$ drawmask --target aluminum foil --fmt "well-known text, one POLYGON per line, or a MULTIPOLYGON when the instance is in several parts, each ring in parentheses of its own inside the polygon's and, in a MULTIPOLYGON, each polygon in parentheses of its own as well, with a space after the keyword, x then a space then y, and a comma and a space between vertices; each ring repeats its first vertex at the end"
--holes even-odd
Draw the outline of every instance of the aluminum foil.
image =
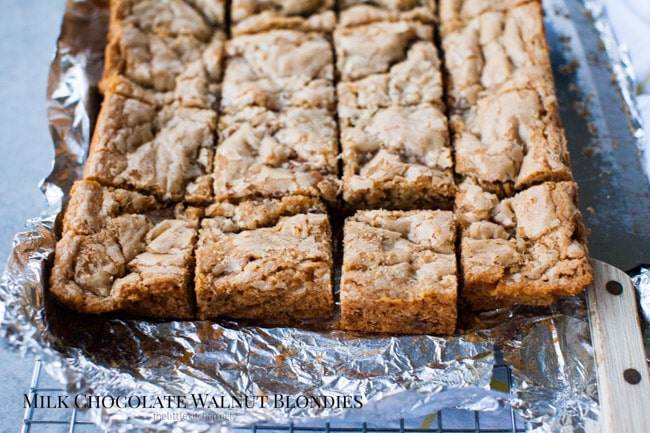
MULTIPOLYGON (((0 296, 4 302, 0 330, 12 347, 41 356, 48 373, 61 381, 101 428, 126 432, 139 430, 201 432, 260 423, 323 425, 324 421, 359 427, 361 421, 370 426, 384 426, 401 418, 409 425, 446 407, 495 412, 505 405, 513 406, 531 431, 583 431, 587 421, 598 418, 596 378, 584 295, 570 298, 548 308, 524 308, 486 313, 463 325, 463 331, 453 337, 368 337, 336 331, 311 331, 306 329, 241 327, 236 324, 193 321, 153 321, 76 315, 48 299, 47 278, 57 234, 57 219, 71 185, 81 174, 97 105, 96 84, 100 76, 108 15, 105 0, 69 0, 48 87, 49 120, 56 152, 53 172, 41 185, 49 206, 42 215, 27 222, 24 230, 15 237, 14 248, 0 282, 0 296), (505 394, 493 382, 493 366, 504 363, 512 367, 512 392, 505 394)), ((644 136, 628 89, 629 67, 622 57, 611 56, 632 116, 634 134, 640 144, 644 136)), ((650 301, 650 274, 645 270, 636 278, 647 319, 650 301)), ((605 18, 592 14, 604 40, 612 41, 605 18)), ((596 1, 585 0, 585 8, 598 8, 596 1)))

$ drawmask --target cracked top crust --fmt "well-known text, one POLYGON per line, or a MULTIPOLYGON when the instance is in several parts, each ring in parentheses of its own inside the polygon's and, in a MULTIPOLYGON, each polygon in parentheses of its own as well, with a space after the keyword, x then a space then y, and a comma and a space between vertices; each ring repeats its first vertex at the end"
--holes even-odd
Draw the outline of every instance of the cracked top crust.
POLYGON ((160 204, 152 197, 125 190, 105 188, 94 182, 81 181, 74 184, 63 225, 63 237, 57 245, 51 280, 51 291, 59 300, 80 311, 91 313, 100 313, 123 310, 150 317, 189 318, 193 316, 193 306, 188 286, 192 264, 192 254, 201 213, 197 208, 169 207, 160 204))
POLYGON ((284 108, 300 106, 333 110, 335 103, 335 95, 333 81, 333 50, 329 41, 323 35, 287 30, 278 30, 261 34, 238 36, 227 43, 227 64, 224 76, 222 110, 228 113, 234 113, 248 106, 263 106, 270 110, 278 111, 284 108))
POLYGON ((99 88, 104 91, 105 81, 115 76, 120 75, 142 86, 163 92, 173 91, 177 88, 176 81, 180 75, 195 74, 197 69, 201 69, 208 79, 215 83, 220 79, 225 35, 222 29, 225 2, 212 0, 172 0, 163 2, 155 0, 113 0, 111 4, 111 19, 107 44, 105 52, 104 77, 99 88), (195 72, 187 72, 191 68, 195 72))
POLYGON ((173 36, 190 35, 204 41, 208 40, 216 28, 223 29, 225 21, 225 0, 111 0, 111 28, 118 25, 136 27, 147 33, 154 33, 160 35, 173 36))
POLYGON ((480 99, 475 107, 451 116, 451 128, 453 132, 453 145, 455 152, 456 172, 464 176, 473 178, 486 189, 507 195, 536 183, 552 180, 556 181, 571 180, 572 176, 564 130, 560 124, 556 97, 550 84, 544 75, 535 77, 531 76, 522 83, 511 81, 496 93, 480 99))
POLYGON ((439 0, 439 14, 443 33, 447 33, 465 25, 469 21, 487 12, 506 12, 529 3, 539 3, 539 0, 439 0))
POLYGON ((433 30, 432 26, 417 22, 402 21, 400 22, 377 22, 366 25, 354 27, 338 27, 334 33, 334 40, 336 51, 338 72, 342 81, 358 80, 373 74, 380 74, 387 73, 394 64, 402 62, 407 58, 410 47, 418 41, 426 41, 431 42, 433 38, 433 30))
POLYGON ((373 74, 355 81, 342 81, 337 84, 337 93, 339 101, 339 115, 343 117, 352 117, 354 110, 365 109, 375 110, 382 107, 397 106, 408 106, 429 103, 444 110, 442 80, 438 54, 434 44, 426 41, 418 41, 410 47, 405 59, 392 65, 386 73, 373 74))
POLYGON ((216 113, 212 110, 184 107, 177 103, 157 105, 155 93, 134 86, 123 80, 117 80, 113 89, 120 93, 107 92, 96 124, 84 173, 85 178, 99 181, 103 184, 119 187, 128 187, 149 193, 163 200, 186 201, 192 203, 204 203, 211 199, 211 179, 214 142, 214 132, 216 128, 216 113))
MULTIPOLYGON (((544 31, 541 6, 537 1, 517 7, 500 10, 493 6, 468 21, 460 24, 453 20, 442 17, 443 38, 442 43, 445 54, 445 66, 448 72, 448 105, 454 109, 464 109, 475 105, 482 96, 498 91, 499 87, 511 80, 525 81, 529 76, 545 75, 546 81, 553 82, 549 55, 544 31)), ((489 5, 493 2, 482 2, 489 5)))
POLYGON ((105 53, 104 75, 99 87, 104 93, 108 81, 116 76, 122 76, 144 87, 161 92, 181 91, 179 81, 186 82, 192 78, 199 81, 195 86, 201 86, 203 81, 208 81, 214 85, 221 79, 225 34, 218 32, 207 42, 201 41, 190 35, 171 36, 146 33, 134 26, 112 28, 105 53))
POLYGON ((333 116, 325 110, 317 109, 290 108, 278 113, 259 108, 248 108, 234 115, 222 116, 220 120, 220 142, 217 148, 214 167, 215 200, 239 199, 257 197, 274 197, 297 194, 319 197, 330 202, 334 201, 339 189, 337 177, 337 164, 338 152, 336 126, 333 116))
POLYGON ((334 10, 335 0, 291 0, 287 1, 273 0, 233 0, 231 7, 231 19, 232 23, 231 30, 234 35, 249 33, 258 33, 276 29, 291 29, 303 31, 331 32, 334 28, 336 23, 336 18, 334 10))
POLYGON ((375 211, 361 211, 346 220, 344 244, 345 251, 343 267, 346 298, 362 300, 384 298, 409 300, 421 297, 423 291, 434 291, 455 295, 457 285, 455 248, 456 230, 454 214, 448 211, 375 211))
POLYGON ((358 117, 344 118, 341 114, 341 141, 344 166, 344 199, 350 203, 372 207, 399 208, 429 207, 433 206, 449 208, 455 189, 452 173, 452 159, 448 136, 446 117, 441 111, 429 104, 409 107, 390 107, 366 112, 358 117))
POLYGON ((436 0, 342 0, 339 5, 340 11, 339 25, 343 27, 351 27, 381 21, 419 21, 425 23, 433 23, 436 19, 436 0))
POLYGON ((485 297, 531 305, 548 305, 561 297, 573 295, 583 290, 591 281, 591 273, 581 215, 576 205, 577 187, 573 182, 549 182, 531 187, 510 198, 499 200, 497 196, 483 190, 471 180, 465 180, 461 185, 456 200, 457 213, 462 229, 461 260, 464 280, 472 303, 478 308, 484 302, 491 307, 485 297))

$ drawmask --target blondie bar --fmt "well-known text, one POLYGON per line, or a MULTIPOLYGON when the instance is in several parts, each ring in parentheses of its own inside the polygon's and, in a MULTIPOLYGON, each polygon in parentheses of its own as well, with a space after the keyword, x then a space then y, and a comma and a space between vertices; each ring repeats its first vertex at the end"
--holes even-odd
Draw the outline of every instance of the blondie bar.
POLYGON ((432 26, 417 22, 376 22, 366 25, 348 28, 338 27, 335 33, 335 43, 341 80, 338 84, 338 114, 343 163, 343 199, 356 208, 381 208, 400 209, 429 208, 451 208, 455 189, 453 178, 453 164, 446 117, 444 109, 440 61, 432 39, 432 26))
POLYGON ((457 270, 455 250, 456 226, 453 212, 447 211, 361 211, 346 220, 344 230, 344 250, 340 297, 341 301, 341 316, 340 327, 347 330, 415 334, 451 334, 455 330, 457 314, 457 270))
POLYGON ((398 22, 375 22, 370 24, 352 27, 337 27, 334 33, 334 42, 337 58, 337 67, 340 81, 351 81, 366 77, 373 74, 382 74, 388 72, 393 64, 404 61, 407 57, 411 46, 419 41, 433 42, 433 27, 420 22, 410 21, 400 21, 398 22))
POLYGON ((455 152, 456 172, 461 177, 470 177, 484 188, 503 196, 512 196, 514 192, 545 181, 571 181, 572 177, 565 135, 560 122, 548 49, 545 37, 541 5, 539 1, 475 1, 443 0, 440 5, 441 13, 442 44, 446 52, 447 90, 453 148, 455 152))
POLYGON ((214 167, 214 191, 216 200, 237 200, 264 197, 279 197, 287 195, 304 195, 321 198, 329 202, 334 202, 339 190, 337 171, 338 155, 336 125, 333 115, 324 109, 290 108, 277 113, 260 107, 249 107, 236 114, 222 116, 219 123, 220 142, 216 151, 214 167))
POLYGON ((161 200, 186 201, 192 203, 208 203, 212 196, 211 178, 216 124, 216 112, 209 109, 184 107, 177 103, 159 105, 155 93, 131 84, 122 79, 116 79, 106 93, 94 131, 83 177, 108 185, 133 189, 154 195, 161 200))
POLYGON ((249 106, 261 106, 277 112, 289 107, 325 108, 333 112, 335 104, 333 48, 329 40, 321 34, 286 30, 276 30, 258 34, 238 36, 229 41, 226 48, 227 62, 224 75, 221 108, 224 113, 233 114, 249 106))
POLYGON ((302 196, 292 196, 276 200, 246 201, 236 205, 225 203, 215 204, 207 210, 207 218, 202 221, 196 255, 197 264, 195 282, 199 317, 203 319, 224 317, 238 319, 244 319, 276 325, 294 325, 298 321, 330 318, 333 314, 331 234, 328 217, 323 206, 319 201, 302 196))
POLYGON ((122 76, 142 86, 162 92, 176 91, 176 81, 180 75, 191 76, 193 72, 188 72, 187 68, 199 69, 214 82, 220 80, 223 44, 225 40, 225 34, 223 30, 224 8, 224 1, 214 0, 173 0, 164 2, 155 0, 136 1, 132 0, 111 0, 111 16, 107 46, 105 51, 104 78, 100 84, 100 90, 105 88, 105 80, 117 75, 122 76))
POLYGON ((50 281, 50 293, 67 306, 86 313, 100 313, 123 311, 147 317, 186 319, 194 317, 195 300, 191 285, 193 265, 193 250, 196 239, 201 210, 182 206, 171 207, 160 204, 153 197, 119 189, 107 188, 91 181, 81 181, 74 184, 63 224, 63 237, 56 245, 55 260, 50 281))
POLYGON ((456 210, 458 219, 462 228, 460 257, 463 282, 462 297, 475 310, 491 309, 516 303, 527 305, 548 305, 561 298, 579 293, 592 281, 592 275, 585 239, 585 232, 576 203, 577 185, 572 182, 549 182, 531 187, 518 193, 514 197, 501 200, 494 194, 485 191, 473 181, 466 179, 461 185, 456 200, 456 210))
POLYGON ((356 208, 386 208, 395 209, 440 208, 451 209, 455 190, 446 118, 443 112, 430 104, 403 107, 393 106, 366 112, 351 118, 340 117, 342 154, 344 163, 343 182, 343 199, 356 208))
POLYGON ((455 170, 460 176, 472 178, 484 188, 504 196, 512 195, 516 191, 544 181, 571 181, 572 175, 565 134, 560 122, 557 101, 552 84, 543 76, 530 74, 522 84, 519 79, 509 81, 492 94, 479 99, 476 106, 451 116, 452 141, 455 154, 455 170))
POLYGON ((490 94, 506 81, 519 76, 542 75, 551 85, 553 80, 547 43, 545 36, 541 3, 535 0, 526 2, 513 0, 497 1, 441 0, 440 11, 442 46, 445 52, 445 66, 447 70, 449 105, 454 111, 474 106, 482 95, 490 94))

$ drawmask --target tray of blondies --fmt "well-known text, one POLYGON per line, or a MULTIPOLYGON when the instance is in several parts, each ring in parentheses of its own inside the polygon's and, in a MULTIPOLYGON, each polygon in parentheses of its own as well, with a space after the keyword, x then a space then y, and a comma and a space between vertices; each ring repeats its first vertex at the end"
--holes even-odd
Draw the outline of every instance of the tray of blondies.
MULTIPOLYGON (((343 1, 167 0, 69 1, 49 82, 49 114, 57 152, 54 171, 42 186, 52 209, 17 239, 17 250, 40 270, 28 278, 25 266, 9 262, 2 294, 8 306, 3 325, 15 344, 41 353, 72 391, 94 395, 174 395, 195 403, 168 407, 94 407, 100 426, 128 431, 150 424, 154 408, 194 413, 184 428, 199 431, 269 422, 307 422, 317 420, 375 423, 424 417, 446 407, 491 410, 511 405, 531 427, 585 429, 598 422, 604 430, 644 431, 643 407, 650 405, 650 388, 633 284, 623 271, 640 272, 650 261, 650 189, 640 153, 644 133, 636 118, 625 69, 598 4, 590 1, 484 0, 343 1), (514 374, 514 392, 503 394, 493 382, 492 367, 503 359, 514 374), (213 404, 197 403, 196 394, 221 398, 213 404), (229 417, 197 416, 227 410, 229 417)), ((163 431, 171 426, 158 416, 154 427, 163 431)))

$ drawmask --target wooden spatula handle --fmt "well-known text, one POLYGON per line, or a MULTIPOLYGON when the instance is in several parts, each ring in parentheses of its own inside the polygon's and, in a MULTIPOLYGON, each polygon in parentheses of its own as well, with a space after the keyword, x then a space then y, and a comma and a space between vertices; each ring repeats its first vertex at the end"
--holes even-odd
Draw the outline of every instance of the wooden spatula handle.
POLYGON ((590 322, 597 372, 599 397, 601 411, 599 424, 602 433, 650 433, 650 382, 638 317, 635 289, 629 277, 622 270, 593 259, 594 282, 588 289, 588 299, 590 322))

